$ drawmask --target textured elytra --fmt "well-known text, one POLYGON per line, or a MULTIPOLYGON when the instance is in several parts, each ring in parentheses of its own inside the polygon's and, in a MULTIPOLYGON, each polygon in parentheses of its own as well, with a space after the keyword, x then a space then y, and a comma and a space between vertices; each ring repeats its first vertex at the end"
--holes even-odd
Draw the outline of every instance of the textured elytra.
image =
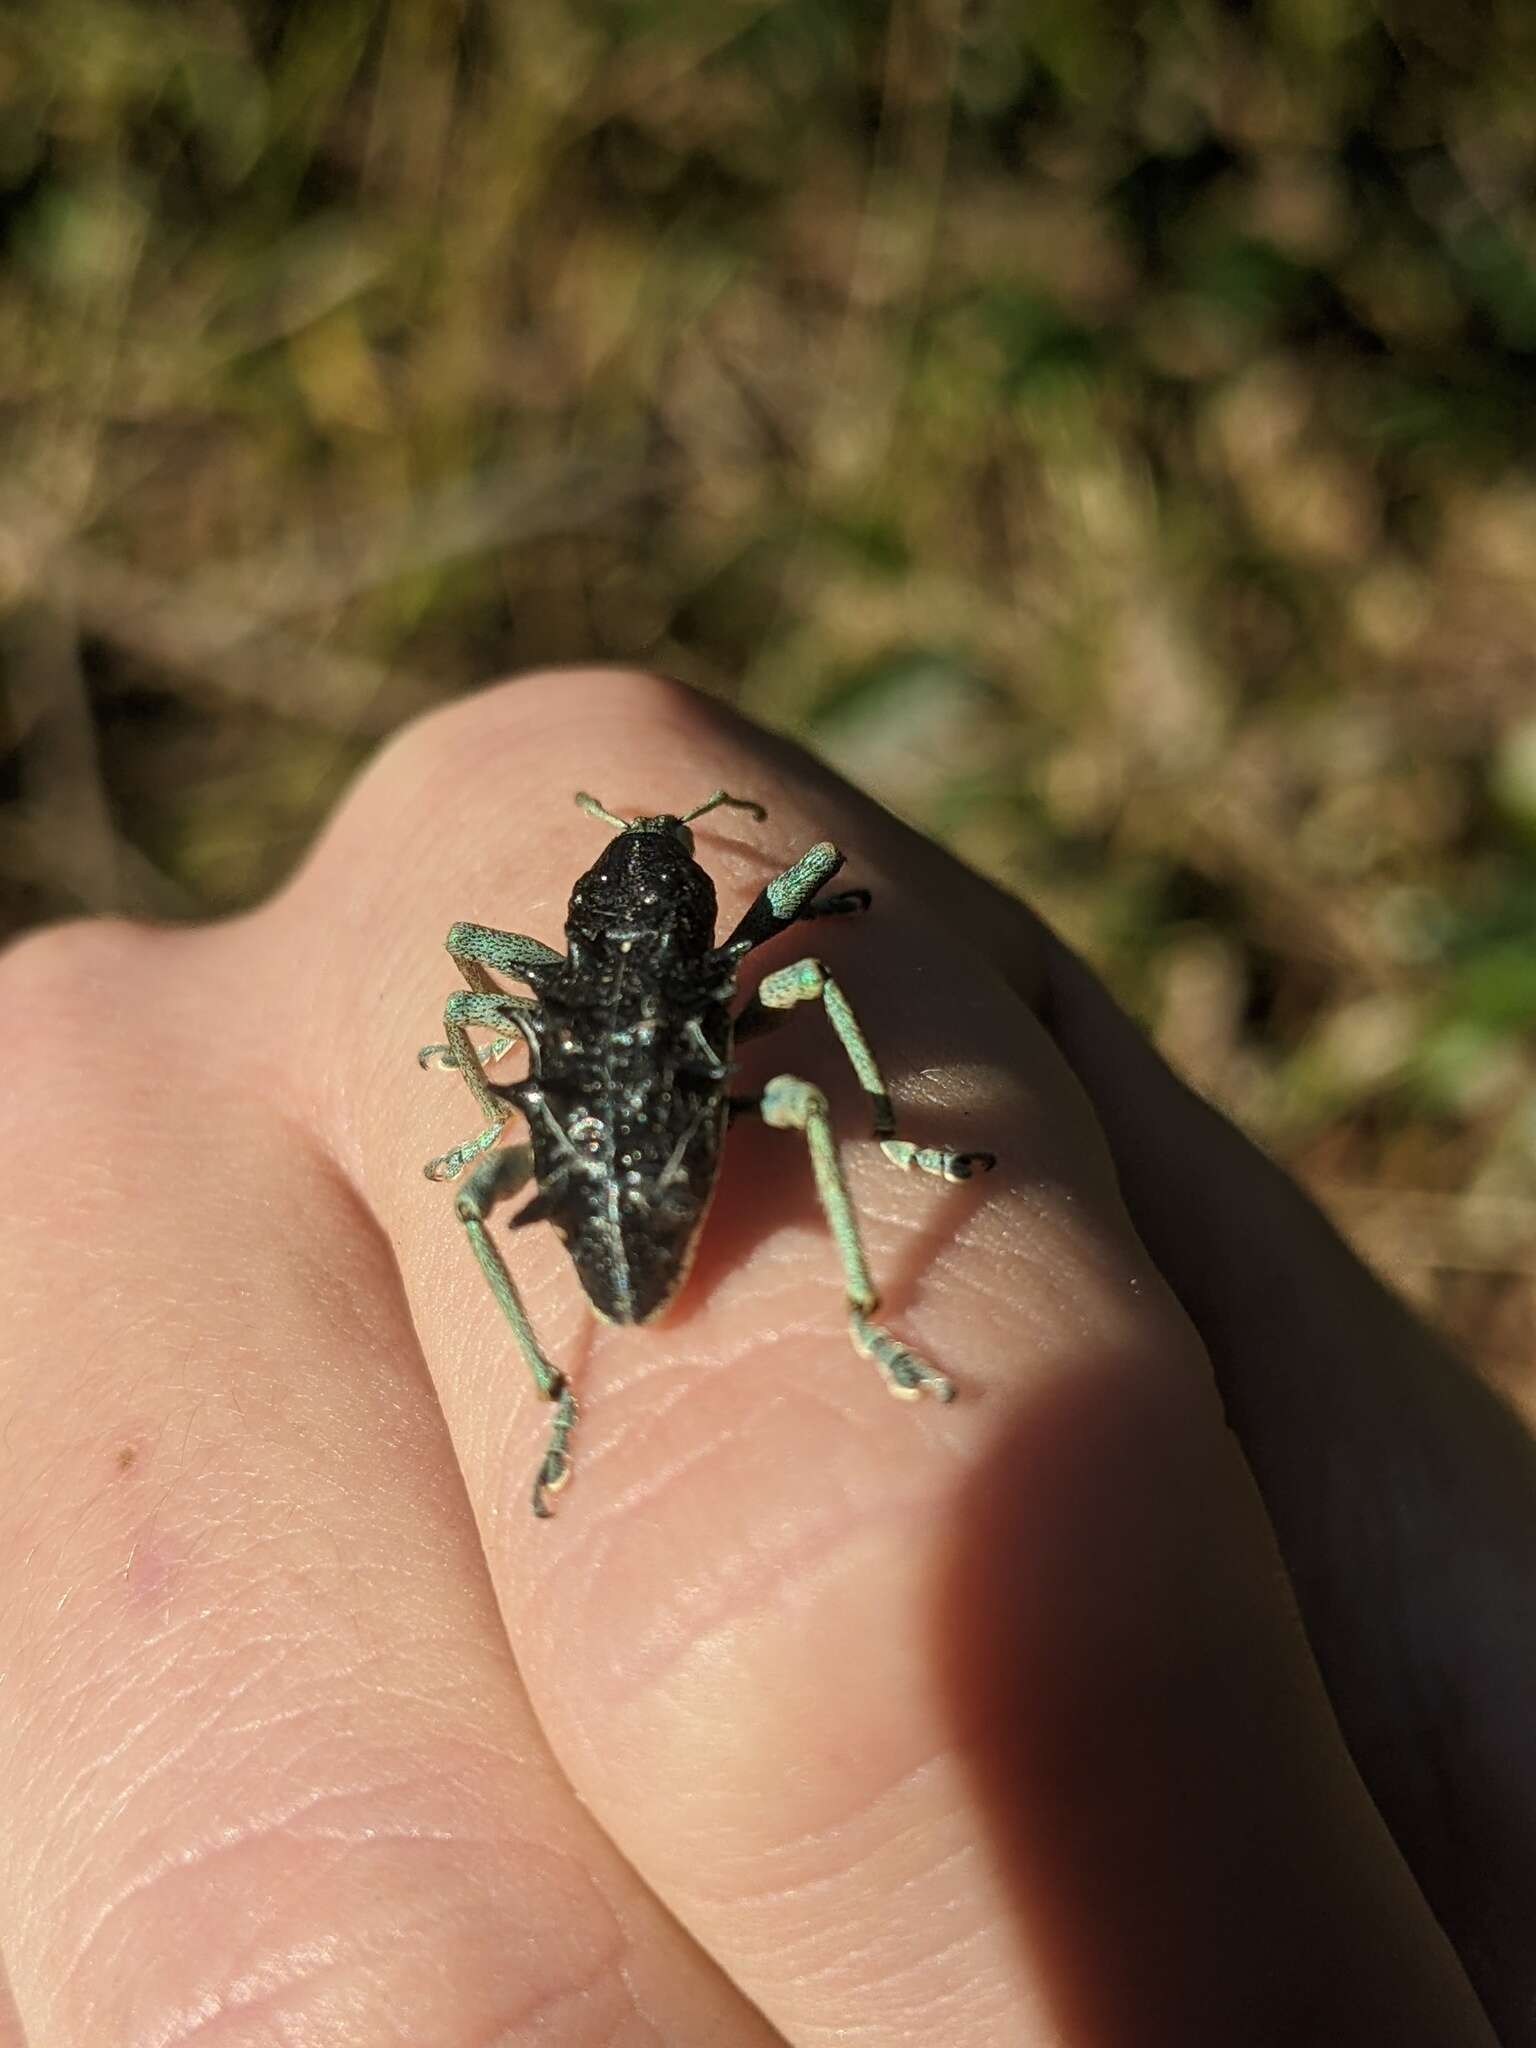
POLYGON ((527 1118, 538 1191, 513 1224, 548 1220, 560 1234, 594 1309, 615 1324, 643 1323, 667 1304, 685 1276, 718 1174, 727 1107, 724 1085, 731 1059, 734 964, 712 950, 716 909, 714 886, 675 830, 630 830, 616 839, 573 889, 566 928, 567 954, 562 964, 528 978, 541 1007, 536 1022, 523 1028, 530 1045, 530 1076, 504 1091, 527 1118))

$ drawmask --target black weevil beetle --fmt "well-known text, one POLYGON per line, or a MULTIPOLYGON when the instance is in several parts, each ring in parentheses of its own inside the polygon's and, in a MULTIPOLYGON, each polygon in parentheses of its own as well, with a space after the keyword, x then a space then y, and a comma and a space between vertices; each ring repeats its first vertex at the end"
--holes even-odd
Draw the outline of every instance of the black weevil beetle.
POLYGON ((846 997, 818 959, 807 958, 769 974, 739 1014, 732 1016, 738 969, 748 952, 798 921, 868 908, 868 891, 819 896, 845 858, 831 842, 818 843, 763 888, 726 941, 715 945, 716 894, 710 877, 695 861, 690 821, 725 805, 767 817, 761 806, 718 790, 689 812, 624 820, 582 792, 576 804, 620 834, 574 887, 567 912, 565 956, 531 938, 467 922, 452 926, 446 948, 469 986, 446 1000, 445 1043, 423 1048, 417 1058, 461 1072, 487 1121, 481 1133, 426 1166, 429 1179, 450 1180, 494 1144, 514 1111, 527 1120, 528 1140, 483 1157, 457 1197, 456 1210, 542 1396, 556 1405, 550 1440, 533 1485, 534 1513, 548 1515, 547 1496, 567 1481, 575 1400, 566 1378, 544 1357, 487 1223, 494 1205, 537 1184, 512 1226, 549 1220, 565 1244, 595 1313, 613 1324, 643 1324, 665 1309, 685 1279, 716 1182, 725 1129, 732 1115, 755 1111, 770 1125, 805 1132, 818 1191, 843 1268, 852 1340, 900 1398, 953 1398, 950 1381, 868 1317, 877 1305, 822 1092, 798 1077, 779 1075, 755 1098, 728 1094, 734 1041, 775 1023, 798 1002, 819 999, 870 1100, 875 1137, 892 1163, 959 1182, 995 1163, 991 1153, 922 1148, 896 1137, 890 1096, 846 997), (485 1074, 521 1038, 529 1049, 528 1078, 500 1086, 485 1074), (504 991, 492 972, 522 980, 531 997, 504 991), (471 1044, 471 1026, 498 1033, 484 1049, 471 1044))

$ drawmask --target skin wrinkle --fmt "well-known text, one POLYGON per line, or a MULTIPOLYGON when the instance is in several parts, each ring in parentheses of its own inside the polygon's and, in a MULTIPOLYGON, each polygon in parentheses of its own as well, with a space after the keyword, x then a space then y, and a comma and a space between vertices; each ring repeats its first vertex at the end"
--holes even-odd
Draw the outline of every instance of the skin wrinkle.
MULTIPOLYGON (((96 1757, 76 1775, 68 1789, 88 1788, 98 1780, 100 1769, 125 1756, 168 1717, 173 1717, 181 1705, 206 1691, 206 1680, 196 1680, 178 1689, 157 1693, 153 1709, 131 1725, 125 1736, 107 1753, 96 1757)), ((195 1732, 177 1747, 174 1756, 157 1747, 155 1767, 135 1778, 108 1803, 104 1816, 109 1822, 124 1813, 146 1786, 155 1782, 164 1768, 179 1762, 201 1737, 195 1732)), ((68 1832, 73 1818, 66 1806, 63 1793, 50 1808, 59 1823, 57 1831, 61 1836, 68 1832)), ((88 1681, 83 1681, 71 1691, 100 1710, 99 1687, 94 1697, 88 1681)), ((142 1684, 145 1674, 142 1668, 135 1674, 136 1684, 142 1684)), ((91 1854, 83 1845, 82 1854, 91 1854)))
POLYGON ((755 1971, 792 1984, 796 2009, 803 2013, 820 2001, 829 2012, 849 2015, 823 2027, 801 2019, 792 2038, 878 2039, 881 2043, 897 2038, 941 2042, 953 2037, 936 2024, 939 2013, 958 2006, 964 2009, 966 2033, 975 2029, 977 1985, 991 1982, 1000 2026, 993 2039, 1013 2039, 1020 2015, 1008 1983, 995 1972, 997 1929, 977 1923, 945 1938, 934 1939, 935 1910, 921 1896, 912 1904, 888 1893, 877 1913, 872 1905, 867 1929, 841 1928, 834 1944, 809 1908, 799 1916, 798 1932, 790 1932, 778 1918, 759 1944, 742 1943, 742 1965, 749 1975, 755 1971), (924 1942, 917 1948, 911 1938, 914 1923, 921 1927, 924 1942), (850 2024, 855 2013, 865 2024, 850 2024))
MULTIPOLYGON (((978 1929, 926 1948, 921 1957, 912 1957, 906 1934, 887 1925, 874 1940, 849 1946, 817 1968, 802 1968, 796 1975, 801 1994, 821 1984, 833 2000, 848 1995, 838 1978, 847 1976, 849 1962, 866 1966, 855 1974, 864 1984, 879 1986, 881 2002, 880 2039, 893 2035, 929 2042, 944 2040, 935 2023, 939 2012, 962 2001, 969 2007, 973 1992, 962 1970, 938 1971, 926 1966, 957 1961, 969 1951, 986 1947, 986 1931, 978 1929), (911 1978, 929 1978, 926 1988, 918 1987, 916 1996, 904 1991, 911 1978)), ((833 2038, 847 2039, 846 2029, 833 2029, 833 2038)), ((926 1914, 922 1916, 925 1935, 932 1925, 926 1914)))
MULTIPOLYGON (((273 1729, 329 1710, 325 1702, 294 1708, 291 1714, 269 1712, 248 1723, 227 1723, 225 1710, 250 1694, 269 1690, 273 1680, 294 1657, 311 1648, 317 1634, 293 1638, 274 1634, 267 1638, 246 1634, 238 1647, 240 1656, 269 1640, 280 1643, 280 1654, 232 1682, 220 1700, 215 1726, 224 1737, 247 1735, 254 1730, 273 1729)), ((97 1753, 71 1784, 90 1786, 102 1767, 118 1761, 157 1727, 161 1719, 189 1700, 209 1693, 211 1681, 205 1674, 171 1691, 156 1687, 154 1710, 130 1726, 111 1750, 97 1753)), ((200 1720, 192 1725, 186 1740, 168 1750, 157 1743, 154 1766, 122 1787, 103 1814, 108 1821, 122 1814, 142 1792, 209 1737, 209 1724, 200 1720)), ((85 1680, 70 1690, 83 1698, 93 1698, 89 1682, 85 1680)), ((141 1686, 146 1675, 141 1661, 134 1680, 141 1686)), ((208 1616, 200 1614, 191 1621, 204 1622, 208 1616)))
MULTIPOLYGON (((590 1520, 590 1545, 598 1572, 605 1557, 611 1558, 615 1542, 628 1542, 632 1523, 642 1521, 667 1494, 690 1481, 739 1435, 740 1419, 727 1420, 706 1436, 691 1418, 699 1404, 700 1382, 695 1368, 663 1368, 627 1389, 605 1388, 609 1407, 616 1410, 608 1420, 608 1442, 595 1445, 591 1466, 597 1480, 602 1476, 605 1457, 619 1456, 634 1472, 627 1483, 614 1485, 590 1520), (669 1459, 642 1462, 633 1456, 633 1444, 654 1438, 662 1445, 673 1439, 669 1459), (657 1382, 665 1389, 669 1380, 683 1383, 660 1407, 653 1406, 649 1393, 657 1382), (689 1410, 689 1428, 682 1440, 666 1426, 679 1409, 689 1410), (617 1404, 627 1392, 631 1397, 622 1409, 617 1404)), ((723 1370, 741 1361, 722 1357, 723 1370)), ((754 1347, 754 1357, 761 1358, 761 1349, 754 1347)))
MULTIPOLYGON (((276 1837, 293 1833, 291 1816, 279 1822, 259 1821, 214 1842, 201 1845, 146 1873, 143 1881, 115 1902, 121 1908, 158 1889, 161 1883, 187 1877, 205 1885, 210 1864, 231 1855, 268 1847, 276 1837)), ((610 1936, 607 1945, 595 1940, 596 1922, 592 1920, 581 1953, 596 1958, 593 1969, 519 2013, 515 2026, 527 2026, 529 2016, 585 1994, 599 1981, 623 1980, 615 1958, 628 1945, 620 1917, 610 1908, 600 1917, 610 1936)), ((480 1843, 505 1862, 525 1861, 549 1868, 553 1863, 575 1880, 574 1896, 600 1898, 596 1884, 573 1857, 558 1855, 546 1843, 510 1838, 500 1842, 481 1836, 480 1843)), ((459 1830, 406 1831, 369 1827, 340 1837, 328 1830, 320 1839, 347 1847, 450 1842, 460 1851, 476 1839, 459 1830)), ((328 1862, 317 1862, 312 1855, 302 1855, 293 1866, 294 1880, 284 1891, 285 1911, 315 1891, 329 1896, 333 1883, 328 1862)), ((337 1953, 345 1937, 328 1937, 333 1951, 327 1966, 333 1970, 370 1968, 373 1943, 365 1943, 356 1955, 343 1961, 337 1953)), ((278 2002, 310 1980, 302 1974, 265 1987, 257 2006, 278 2002)), ((229 2017, 230 1991, 218 1995, 217 2008, 188 2031, 189 2039, 213 2021, 229 2017)), ((236 1956, 229 1967, 237 1983, 253 1974, 270 1975, 269 1965, 255 1973, 236 1956)), ((337 1797, 358 1795, 317 1796, 301 1805, 300 1814, 334 1803, 337 1797)), ((153 2032, 146 2038, 178 2043, 183 2034, 153 2032)), ((318 1838, 306 1832, 294 1837, 301 1851, 318 1838)), ((258 1932, 250 1937, 253 1945, 264 1939, 258 1932)), ((174 1905, 167 1923, 175 1924, 174 1905)))
MULTIPOLYGON (((119 1891, 108 1898, 82 1932, 77 1951, 69 1966, 72 1975, 82 1970, 96 1942, 103 1937, 108 1924, 142 1895, 153 1891, 163 1879, 170 1879, 189 1870, 202 1873, 210 1862, 265 1843, 293 1830, 293 1822, 312 1809, 359 1795, 355 1788, 344 1791, 316 1791, 295 1802, 290 1809, 252 1816, 244 1824, 224 1826, 205 1838, 188 1842, 174 1850, 166 1851, 119 1891)), ((373 1797, 398 1788, 387 1783, 367 1789, 363 1796, 373 1797)), ((455 1838, 445 1832, 435 1838, 455 1838)), ((360 1834, 357 1839, 373 1839, 360 1834)))
MULTIPOLYGON (((593 1470, 622 1443, 634 1477, 625 1486, 608 1488, 584 1525, 595 1532, 618 1520, 644 1520, 657 1502, 709 1463, 725 1445, 759 1434, 763 1417, 792 1410, 801 1415, 819 1398, 838 1421, 862 1415, 868 1392, 885 1404, 889 1399, 871 1368, 846 1346, 840 1312, 829 1322, 820 1314, 797 1321, 766 1319, 769 1333, 750 1334, 738 1345, 727 1338, 709 1366, 644 1363, 616 1387, 603 1380, 606 1437, 594 1438, 593 1470), (778 1350, 793 1355, 804 1351, 806 1339, 828 1338, 829 1368, 810 1389, 799 1389, 792 1378, 776 1378, 764 1363, 778 1350), (723 1421, 711 1436, 701 1436, 695 1422, 682 1442, 667 1423, 680 1407, 697 1410, 713 1400, 722 1405, 723 1421), (732 1385, 733 1372, 751 1362, 751 1379, 732 1385), (663 1403, 652 1398, 659 1385, 663 1403)), ((756 1312, 770 1296, 755 1292, 750 1299, 756 1312)))
MULTIPOLYGON (((995 1930, 976 1918, 973 1895, 960 1884, 944 1895, 939 1875, 970 1860, 963 1851, 946 1854, 926 1872, 914 1872, 893 1882, 881 1874, 879 1885, 870 1891, 868 1908, 857 1924, 840 1929, 835 1950, 827 1950, 824 1929, 814 1907, 817 1896, 836 1879, 808 1880, 801 1890, 781 1895, 784 1902, 798 1906, 798 1936, 786 1931, 786 1914, 772 1916, 771 1937, 746 1953, 762 1966, 781 1958, 795 1979, 801 1997, 818 1982, 837 1992, 839 1978, 881 1988, 882 2001, 910 1976, 945 1978, 933 1965, 971 1950, 985 1950, 995 1939, 995 1930), (967 1920, 957 1931, 913 1953, 904 1929, 914 1916, 930 1936, 939 1917, 967 1920), (915 1902, 916 1916, 907 1909, 915 1902)), ((873 1846, 863 1860, 873 1863, 888 1845, 873 1846)))
MULTIPOLYGON (((830 1844, 828 1868, 841 1872, 857 1866, 863 1857, 850 1848, 850 1840, 870 1831, 872 1816, 879 1820, 872 1832, 888 1837, 890 1825, 882 1810, 911 1796, 914 1787, 926 1786, 935 1758, 921 1720, 903 1735, 900 1725, 892 1726, 878 1754, 867 1744, 856 1761, 862 1779, 856 1789, 846 1766, 833 1783, 827 1776, 827 1760, 808 1756, 811 1780, 797 1785, 793 1768, 781 1790, 781 1803, 803 1807, 814 1798, 817 1818, 798 1833, 796 1840, 826 1839, 830 1844), (919 1755, 901 1753, 913 1740, 925 1744, 919 1755), (870 1778, 872 1764, 878 1768, 879 1778, 870 1778)), ((779 1597, 758 1602, 749 1633, 759 1635, 765 1620, 784 1620, 784 1611, 819 1605, 826 1587, 841 1584, 844 1567, 841 1551, 861 1536, 879 1537, 882 1518, 872 1513, 859 1525, 847 1530, 843 1543, 812 1558, 813 1571, 792 1556, 778 1584, 768 1580, 768 1589, 779 1597)), ((717 1857, 729 1864, 747 1857, 748 1849, 733 1850, 731 1811, 740 1805, 750 1833, 754 1806, 728 1784, 711 1802, 709 1829, 717 1857)), ((695 1907, 702 1902, 694 1886, 693 1861, 685 1856, 680 1863, 685 1875, 672 1881, 695 1907)), ((711 1636, 699 1635, 692 1646, 692 1670, 713 1663, 711 1636)), ((749 1950, 751 1943, 739 1930, 753 1923, 751 1906, 735 1911, 738 1944, 749 1950)), ((684 1722, 697 1711, 680 1699, 674 1699, 673 1712, 684 1722)), ((740 1625, 729 1621, 724 1626, 742 1632, 740 1625)), ((572 1723, 580 1738, 580 1719, 572 1723)))
MULTIPOLYGON (((718 1892, 695 1886, 695 1897, 714 1903, 729 1902, 740 1908, 748 1922, 774 1906, 811 1905, 841 1884, 850 1865, 841 1834, 873 1822, 883 1825, 882 1810, 906 1798, 914 1790, 928 1791, 953 1763, 944 1750, 936 1746, 930 1753, 894 1770, 889 1780, 843 1812, 831 1814, 815 1826, 751 1852, 723 1853, 718 1860, 722 1871, 756 1872, 803 1859, 807 1867, 781 1883, 736 1882, 718 1892)), ((931 1836, 931 1824, 915 1826, 908 1821, 859 1852, 861 1862, 886 1859, 898 1843, 931 1836)), ((898 1888, 932 1881, 938 1874, 969 1859, 976 1847, 969 1841, 954 1846, 928 1865, 922 1880, 912 1875, 899 1880, 898 1888)), ((892 1882, 883 1876, 881 1886, 871 1890, 872 1910, 883 1923, 892 1882)), ((815 1924, 816 1915, 807 1913, 808 1924, 815 1924)))
MULTIPOLYGON (((287 2002, 293 1990, 324 1981, 327 1976, 339 1975, 344 1965, 330 1962, 275 1987, 263 1986, 259 1993, 232 2006, 227 2003, 193 2017, 191 2024, 178 2031, 147 2036, 146 2048, 180 2048, 188 2041, 208 2042, 213 2030, 227 2022, 242 2022, 287 2002)), ((585 2003, 595 1988, 613 1980, 627 1986, 622 1971, 603 1966, 587 1976, 520 2009, 514 2020, 493 2022, 494 2032, 482 2038, 488 2044, 522 2044, 529 2040, 531 2031, 565 2007, 585 2003)), ((618 2029, 634 2017, 644 2029, 642 2040, 661 2042, 647 2018, 632 2005, 617 2018, 607 2040, 618 2040, 618 2029)), ((471 2039, 466 2036, 463 2048, 475 2048, 471 2039)), ((587 2048, 589 2036, 583 2031, 583 2048, 587 2048)))
POLYGON ((839 1550, 885 1520, 883 1510, 872 1507, 856 1517, 829 1514, 821 1523, 797 1524, 797 1540, 740 1562, 725 1581, 706 1587, 695 1580, 686 1595, 678 1594, 633 1642, 623 1662, 610 1671, 603 1704, 605 1712, 631 1705, 652 1691, 664 1688, 675 1670, 720 1641, 761 1620, 773 1605, 793 1597, 795 1570, 835 1559, 839 1550))
POLYGON ((249 1978, 238 1980, 223 1997, 210 1993, 198 2002, 198 2008, 185 2016, 170 2014, 160 2026, 143 2036, 143 2048, 179 2048, 179 2044, 199 2038, 206 2042, 212 2030, 231 2020, 245 2022, 288 2000, 292 1992, 336 1974, 342 1967, 331 1954, 319 1958, 312 1970, 297 1969, 279 1982, 255 1985, 249 1992, 242 1991, 249 1978))

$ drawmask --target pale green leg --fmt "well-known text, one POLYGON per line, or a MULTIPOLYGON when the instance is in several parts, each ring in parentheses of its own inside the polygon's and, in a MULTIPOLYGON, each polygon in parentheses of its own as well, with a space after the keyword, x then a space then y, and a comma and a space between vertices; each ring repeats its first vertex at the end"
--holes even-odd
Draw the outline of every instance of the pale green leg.
MULTIPOLYGON (((564 964, 562 954, 527 936, 461 921, 451 927, 445 946, 470 988, 480 995, 503 995, 490 970, 522 980, 564 964)), ((452 1044, 422 1047, 417 1058, 422 1067, 432 1063, 445 1070, 457 1070, 460 1061, 452 1044)), ((520 1041, 515 1036, 500 1036, 472 1053, 477 1067, 493 1065, 520 1041)), ((532 1008, 528 999, 513 996, 509 1000, 513 1007, 532 1008)))
MULTIPOLYGON (((432 1066, 444 1071, 458 1071, 458 1060, 447 1043, 436 1043, 420 1048, 417 1055, 418 1063, 423 1069, 432 1066)), ((517 1036, 502 1036, 494 1039, 484 1046, 473 1049, 475 1058, 482 1069, 493 1066, 521 1041, 517 1036)))
MULTIPOLYGON (((817 913, 811 906, 817 892, 840 871, 845 858, 835 845, 826 840, 812 847, 794 864, 770 881, 754 900, 717 953, 737 962, 749 951, 800 919, 817 913)), ((829 901, 821 908, 830 913, 869 905, 868 891, 859 890, 829 901)))
POLYGON ((422 1063, 442 1051, 446 1063, 461 1071, 489 1124, 476 1138, 427 1164, 426 1177, 437 1180, 453 1179, 467 1162, 490 1144, 511 1113, 511 1106, 484 1078, 478 1054, 468 1035, 468 1026, 503 1026, 510 1020, 533 1014, 536 1006, 532 999, 498 991, 491 993, 460 990, 449 996, 443 1013, 447 1047, 424 1047, 417 1058, 422 1063))
POLYGON ((571 1470, 567 1444, 578 1410, 567 1379, 544 1356, 504 1261, 486 1227, 491 1210, 525 1186, 533 1175, 532 1151, 528 1146, 510 1147, 481 1162, 456 1198, 456 1211, 467 1232, 477 1260, 511 1328, 520 1351, 531 1371, 540 1396, 556 1405, 547 1451, 540 1465, 533 1486, 533 1512, 542 1518, 550 1513, 546 1497, 567 1483, 571 1470))
POLYGON ((532 975, 562 966, 564 956, 540 942, 525 936, 467 922, 458 922, 450 929, 445 946, 470 987, 482 993, 496 993, 496 984, 491 981, 487 969, 525 981, 532 975))
POLYGON ((818 1088, 796 1077, 782 1074, 767 1084, 758 1106, 764 1121, 775 1128, 803 1130, 809 1146, 817 1190, 841 1262, 849 1308, 850 1332, 855 1349, 875 1362, 892 1394, 904 1399, 917 1399, 925 1391, 944 1403, 955 1397, 951 1382, 887 1330, 868 1319, 879 1299, 872 1285, 857 1224, 837 1154, 825 1097, 818 1088))
POLYGON ((872 1051, 843 992, 818 959, 807 958, 766 976, 738 1021, 737 1039, 770 1022, 769 1013, 785 1011, 802 1002, 819 999, 871 1103, 875 1136, 888 1160, 900 1167, 914 1169, 952 1181, 962 1181, 995 1165, 995 1155, 988 1152, 956 1152, 943 1148, 922 1148, 896 1137, 893 1105, 872 1051))

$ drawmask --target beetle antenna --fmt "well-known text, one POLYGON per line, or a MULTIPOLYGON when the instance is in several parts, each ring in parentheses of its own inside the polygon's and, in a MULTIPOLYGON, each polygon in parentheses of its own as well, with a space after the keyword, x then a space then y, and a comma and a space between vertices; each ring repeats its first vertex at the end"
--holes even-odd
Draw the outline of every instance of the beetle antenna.
POLYGON ((753 800, 732 796, 722 789, 717 789, 705 800, 683 815, 678 822, 685 824, 718 807, 733 807, 748 811, 760 822, 765 821, 767 814, 765 808, 753 800))
POLYGON ((575 801, 578 807, 588 814, 622 831, 629 830, 631 821, 616 815, 601 804, 596 798, 585 792, 578 791, 575 795, 575 801))

